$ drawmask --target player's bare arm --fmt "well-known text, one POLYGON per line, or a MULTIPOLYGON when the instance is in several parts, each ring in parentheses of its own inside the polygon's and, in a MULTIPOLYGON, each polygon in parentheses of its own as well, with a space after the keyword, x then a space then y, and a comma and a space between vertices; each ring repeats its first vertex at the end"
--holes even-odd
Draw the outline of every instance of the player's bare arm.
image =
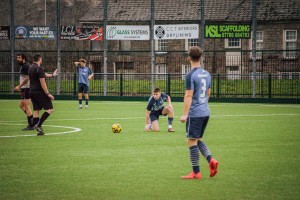
POLYGON ((45 75, 47 78, 56 77, 58 74, 58 69, 56 69, 52 74, 50 73, 45 73, 45 75))
POLYGON ((186 122, 187 118, 187 116, 189 112, 191 106, 193 94, 193 90, 186 90, 184 100, 184 109, 183 114, 180 119, 180 120, 182 123, 186 122))
POLYGON ((27 75, 23 75, 24 77, 23 81, 17 86, 14 88, 14 91, 19 91, 23 85, 25 85, 29 80, 29 76, 27 75))
POLYGON ((145 125, 144 130, 147 131, 149 130, 148 124, 150 123, 150 112, 152 111, 146 110, 145 121, 145 125))
POLYGON ((168 102, 168 106, 169 108, 173 108, 171 101, 171 99, 169 95, 167 101, 168 102))
POLYGON ((45 78, 41 78, 39 79, 44 92, 51 100, 54 100, 54 96, 51 94, 50 93, 47 87, 45 80, 45 78))
POLYGON ((150 116, 150 112, 152 111, 146 110, 145 121, 145 125, 147 125, 150 121, 149 122, 150 116))
POLYGON ((211 93, 211 88, 208 88, 207 92, 208 94, 208 100, 209 100, 211 93))
POLYGON ((94 75, 93 72, 92 74, 88 76, 88 80, 91 80, 94 75))

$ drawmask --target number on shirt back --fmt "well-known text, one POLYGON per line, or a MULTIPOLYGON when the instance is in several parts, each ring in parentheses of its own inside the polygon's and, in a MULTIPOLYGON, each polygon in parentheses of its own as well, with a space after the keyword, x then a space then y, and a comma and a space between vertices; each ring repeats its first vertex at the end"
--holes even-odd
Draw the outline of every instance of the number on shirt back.
POLYGON ((200 98, 204 98, 206 95, 206 79, 201 79, 202 87, 201 86, 202 93, 200 93, 200 98))

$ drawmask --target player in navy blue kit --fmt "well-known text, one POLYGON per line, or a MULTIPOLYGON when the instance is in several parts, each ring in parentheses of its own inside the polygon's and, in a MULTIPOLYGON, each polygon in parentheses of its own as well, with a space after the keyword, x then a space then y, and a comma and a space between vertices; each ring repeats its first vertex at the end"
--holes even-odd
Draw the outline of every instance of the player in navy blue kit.
POLYGON ((156 88, 153 90, 153 94, 149 99, 148 104, 146 109, 145 126, 145 131, 149 131, 151 130, 155 132, 159 131, 159 127, 158 122, 160 114, 165 116, 168 115, 168 132, 175 132, 173 128, 172 127, 174 113, 174 109, 171 103, 171 98, 160 90, 160 88, 156 88), (163 105, 166 100, 168 102, 168 106, 163 105))
POLYGON ((94 75, 90 68, 87 65, 86 67, 86 63, 87 63, 85 59, 80 59, 79 62, 75 62, 75 64, 78 68, 79 79, 78 84, 78 93, 79 109, 82 109, 82 98, 83 92, 85 95, 85 99, 86 103, 85 107, 86 109, 88 108, 89 92, 89 80, 91 80, 94 75))
POLYGON ((208 148, 202 140, 203 135, 209 119, 210 114, 210 110, 208 104, 209 97, 211 92, 211 77, 208 71, 204 70, 201 66, 201 62, 202 50, 200 47, 191 47, 189 51, 189 55, 188 59, 191 64, 192 70, 186 76, 186 90, 184 100, 184 110, 183 114, 180 119, 182 123, 186 122, 186 136, 187 136, 190 153, 190 157, 192 165, 193 171, 186 176, 182 176, 181 178, 186 179, 201 179, 200 166, 199 162, 200 158, 199 150, 207 160, 209 164, 210 172, 210 177, 216 176, 217 172, 218 162, 212 156, 208 148))

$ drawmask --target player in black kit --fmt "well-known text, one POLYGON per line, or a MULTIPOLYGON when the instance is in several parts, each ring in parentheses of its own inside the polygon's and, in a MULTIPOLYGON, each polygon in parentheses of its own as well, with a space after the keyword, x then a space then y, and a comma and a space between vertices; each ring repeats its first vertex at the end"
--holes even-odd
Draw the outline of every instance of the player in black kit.
POLYGON ((44 122, 54 110, 53 109, 52 100, 54 100, 54 96, 50 93, 47 87, 47 85, 45 81, 46 75, 44 71, 44 68, 41 66, 42 62, 42 56, 39 54, 34 54, 33 58, 33 62, 34 62, 30 67, 28 73, 29 73, 30 85, 30 94, 34 112, 33 117, 33 124, 35 124, 34 129, 38 130, 37 131, 37 135, 39 136, 44 135, 43 128, 42 130, 42 125, 44 122), (39 117, 39 113, 43 108, 45 111, 41 117, 40 119, 39 117))
POLYGON ((27 61, 27 59, 26 55, 22 54, 18 54, 17 57, 17 61, 19 66, 20 64, 20 84, 13 89, 16 91, 20 91, 21 89, 21 97, 19 102, 19 106, 25 113, 27 117, 28 125, 23 129, 21 130, 34 130, 32 122, 33 118, 32 109, 31 111, 30 104, 31 104, 29 92, 29 80, 28 71, 30 67, 30 65, 27 61))

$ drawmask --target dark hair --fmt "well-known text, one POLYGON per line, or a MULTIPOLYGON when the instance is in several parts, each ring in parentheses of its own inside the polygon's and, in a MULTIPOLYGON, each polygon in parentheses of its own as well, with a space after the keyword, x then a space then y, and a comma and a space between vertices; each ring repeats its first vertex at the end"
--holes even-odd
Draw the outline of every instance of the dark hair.
POLYGON ((195 62, 200 61, 202 54, 203 50, 199 47, 198 46, 194 46, 190 48, 189 51, 189 56, 193 62, 195 62))
POLYGON ((155 88, 153 91, 153 93, 157 93, 161 91, 160 88, 155 88))
POLYGON ((33 62, 38 62, 41 57, 42 57, 41 54, 37 53, 36 52, 33 56, 33 62))
POLYGON ((18 57, 19 55, 22 59, 27 60, 27 56, 24 54, 17 54, 18 57))

